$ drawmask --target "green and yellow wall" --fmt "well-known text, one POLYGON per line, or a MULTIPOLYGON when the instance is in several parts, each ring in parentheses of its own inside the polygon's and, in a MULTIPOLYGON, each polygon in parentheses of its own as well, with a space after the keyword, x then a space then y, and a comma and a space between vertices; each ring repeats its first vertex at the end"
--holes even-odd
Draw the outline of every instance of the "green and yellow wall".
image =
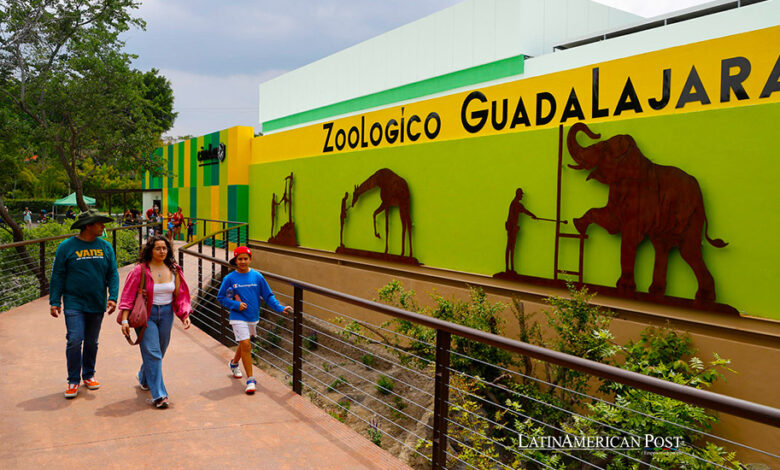
MULTIPOLYGON (((251 156, 251 145, 253 137, 253 128, 238 126, 156 149, 156 153, 161 156, 167 167, 166 176, 152 177, 147 173, 142 187, 152 189, 162 189, 162 213, 174 212, 181 206, 185 217, 243 222, 248 221, 248 197, 249 179, 247 170, 251 156), (218 147, 220 143, 225 144, 226 152, 224 161, 206 165, 198 161, 198 150, 218 147)), ((197 230, 202 231, 202 224, 197 230)))
MULTIPOLYGON (((716 281, 717 301, 748 315, 780 320, 780 309, 772 296, 780 275, 780 252, 777 248, 778 218, 770 211, 780 203, 774 184, 780 171, 775 131, 780 113, 780 27, 766 29, 673 48, 350 116, 255 138, 249 172, 250 239, 267 240, 270 232, 270 200, 283 192, 285 176, 295 173, 293 217, 300 246, 333 252, 339 246, 340 206, 346 191, 351 202, 353 188, 381 168, 389 168, 406 180, 411 192, 414 255, 423 265, 489 276, 504 270, 507 210, 518 186, 525 190, 524 205, 538 217, 555 218, 560 127, 564 135, 560 217, 568 222, 563 231, 573 232, 572 219, 607 203, 608 187, 594 180, 586 181, 587 172, 567 168, 574 163, 565 147, 565 134, 574 123, 582 120, 605 139, 617 134, 631 134, 644 155, 656 164, 676 166, 697 179, 703 193, 709 236, 729 242, 725 249, 703 244, 704 258, 716 281), (388 143, 387 130, 398 130, 403 125, 404 132, 388 143), (665 76, 669 78, 668 100, 663 101, 665 76), (486 99, 473 97, 478 90, 486 99)), ((556 224, 521 216, 515 264, 519 275, 553 279, 556 224)), ((620 273, 620 237, 594 225, 589 228, 584 255, 584 283, 614 287, 620 273)), ((372 213, 380 204, 379 192, 374 190, 349 209, 343 241, 350 248, 384 252, 384 216, 377 217, 380 240, 373 236, 372 213)), ((674 249, 669 260, 667 295, 692 300, 698 285, 691 269, 674 249)), ((640 246, 635 271, 638 291, 647 292, 652 277, 654 253, 648 240, 640 246)), ((561 241, 561 269, 576 270, 578 261, 577 241, 561 241)), ((390 253, 401 253, 401 226, 397 209, 390 216, 390 253)))
MULTIPOLYGON (((704 260, 715 279, 717 302, 732 306, 742 314, 780 321, 780 309, 772 296, 780 275, 780 250, 776 249, 780 222, 772 211, 780 202, 774 183, 780 170, 776 131, 780 108, 780 26, 672 48, 434 98, 254 137, 252 128, 236 127, 158 149, 167 163, 169 177, 146 179, 145 187, 162 188, 164 213, 182 207, 186 216, 250 222, 249 239, 264 241, 271 236, 271 198, 281 199, 287 175, 294 173, 293 218, 300 247, 334 252, 339 245, 341 203, 346 193, 351 204, 353 188, 379 169, 387 167, 405 179, 410 187, 414 255, 424 266, 489 276, 504 270, 507 210, 517 188, 525 190, 524 206, 541 218, 556 218, 559 150, 562 154, 560 218, 569 222, 562 231, 573 233, 572 219, 607 203, 608 187, 567 166, 574 163, 565 146, 565 134, 574 123, 584 121, 605 139, 618 134, 631 134, 643 154, 656 164, 675 166, 696 178, 703 194, 709 236, 729 242, 723 249, 703 243, 704 260), (218 165, 198 167, 197 150, 226 143, 227 159, 218 165)), ((543 279, 554 277, 555 223, 520 217, 515 263, 518 274, 543 279)), ((592 224, 585 244, 583 280, 588 284, 614 287, 620 273, 620 237, 592 224)), ((343 242, 351 248, 382 253, 386 241, 373 236, 372 213, 380 204, 379 192, 373 190, 348 209, 343 242)), ((691 269, 674 249, 669 259, 667 295, 692 300, 698 285, 691 269)), ((654 252, 648 240, 639 247, 635 272, 638 292, 647 292, 652 277, 654 252)), ((577 241, 560 241, 560 269, 576 270, 579 256, 577 241)), ((390 253, 401 253, 401 225, 397 209, 390 211, 390 253)), ((278 206, 276 229, 287 219, 283 206, 278 206)), ((377 216, 377 229, 384 238, 385 216, 377 216)))

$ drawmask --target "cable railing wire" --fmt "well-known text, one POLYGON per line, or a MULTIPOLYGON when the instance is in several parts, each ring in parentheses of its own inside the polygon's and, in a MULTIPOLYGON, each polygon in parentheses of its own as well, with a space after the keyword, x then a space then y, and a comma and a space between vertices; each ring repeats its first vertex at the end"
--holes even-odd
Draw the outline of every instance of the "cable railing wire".
MULTIPOLYGON (((319 346, 331 351, 336 354, 358 363, 356 359, 352 358, 327 347, 328 346, 321 345, 319 346)), ((417 391, 425 394, 428 396, 433 396, 429 393, 410 384, 408 384, 397 379, 402 383, 417 391)), ((321 332, 323 335, 343 344, 350 345, 350 344, 330 335, 324 332, 321 332)), ((373 368, 361 362, 363 366, 373 371, 383 374, 383 372, 373 368)), ((425 379, 432 380, 432 377, 425 375, 426 374, 416 373, 425 379)), ((395 367, 400 367, 411 372, 416 372, 397 364, 393 363, 395 367)), ((355 349, 372 354, 372 352, 353 346, 355 349)))
MULTIPOLYGON (((496 386, 496 387, 535 402, 578 417, 594 423, 599 424, 630 435, 635 437, 639 437, 629 432, 584 416, 575 412, 550 404, 530 396, 521 394, 512 390, 496 386)), ((504 409, 511 414, 525 418, 544 426, 566 434, 574 436, 574 434, 566 431, 561 428, 524 414, 512 409, 506 408, 499 404, 490 401, 491 406, 495 406, 504 409)), ((639 462, 639 460, 614 450, 606 450, 608 451, 639 462)), ((450 388, 477 398, 479 397, 469 392, 450 386, 450 388)), ((461 374, 473 379, 478 379, 460 371, 450 369, 452 371, 461 374)), ((681 454, 701 460, 703 459, 679 450, 681 454)), ((654 466, 651 468, 659 468, 654 466)), ((711 463, 705 460, 706 463, 711 463)))
MULTIPOLYGON (((481 360, 464 355, 455 351, 451 351, 451 353, 488 366, 494 367, 504 372, 508 373, 544 384, 545 385, 600 402, 606 405, 611 406, 643 416, 650 419, 660 421, 700 435, 716 439, 720 441, 752 451, 760 453, 773 458, 780 459, 780 455, 776 455, 770 452, 755 448, 746 444, 742 444, 720 436, 714 435, 702 430, 698 430, 682 424, 673 422, 660 417, 650 415, 641 411, 632 409, 613 402, 612 402, 555 384, 546 381, 517 371, 510 370, 499 365, 491 364, 481 360)), ((517 394, 519 393, 495 384, 493 385, 503 390, 517 394)), ((692 443, 691 448, 695 448, 692 443)))

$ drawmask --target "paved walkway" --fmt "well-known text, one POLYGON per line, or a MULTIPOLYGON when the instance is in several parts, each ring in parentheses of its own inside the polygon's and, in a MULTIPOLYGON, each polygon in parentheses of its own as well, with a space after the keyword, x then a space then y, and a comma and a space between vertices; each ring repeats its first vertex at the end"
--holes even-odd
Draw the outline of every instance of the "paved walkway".
MULTIPOLYGON (((140 364, 140 351, 125 342, 113 315, 104 319, 95 377, 103 383, 101 390, 91 391, 82 386, 77 398, 68 401, 62 396, 66 383, 64 319, 50 317, 47 297, 0 314, 0 451, 0 469, 53 468, 120 468, 367 469, 405 469, 409 467, 272 378, 256 370, 259 390, 253 397, 243 394, 243 381, 232 379, 226 365, 233 352, 194 327, 185 331, 177 319, 164 363, 165 382, 173 404, 166 410, 157 410, 144 402, 150 396, 136 385, 135 374, 140 364)), ((191 278, 198 265, 185 259, 186 277, 191 278)), ((131 267, 119 269, 122 282, 131 267)))

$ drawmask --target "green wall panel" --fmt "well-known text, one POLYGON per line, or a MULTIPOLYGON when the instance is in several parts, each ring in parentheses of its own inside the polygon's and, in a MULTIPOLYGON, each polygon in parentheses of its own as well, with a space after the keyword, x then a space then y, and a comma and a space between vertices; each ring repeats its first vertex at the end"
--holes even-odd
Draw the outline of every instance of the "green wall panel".
POLYGON ((197 139, 193 137, 190 141, 190 177, 189 186, 193 188, 197 186, 197 177, 198 165, 197 154, 198 150, 197 145, 197 139))
POLYGON ((186 186, 184 181, 185 175, 185 163, 184 144, 185 143, 181 142, 176 145, 177 151, 177 163, 178 167, 177 183, 177 187, 181 188, 186 186))
POLYGON ((198 216, 197 210, 198 206, 197 201, 197 187, 189 187, 190 196, 189 200, 190 202, 190 206, 188 216, 190 217, 197 218, 198 216))

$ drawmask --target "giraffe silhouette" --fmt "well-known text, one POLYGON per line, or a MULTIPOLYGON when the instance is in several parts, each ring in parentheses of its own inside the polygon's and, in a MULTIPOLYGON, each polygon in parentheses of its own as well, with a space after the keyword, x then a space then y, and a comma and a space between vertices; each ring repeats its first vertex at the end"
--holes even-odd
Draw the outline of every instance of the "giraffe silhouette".
POLYGON ((360 195, 376 187, 380 188, 381 205, 373 212, 374 233, 377 238, 381 238, 376 229, 376 216, 384 210, 386 220, 385 224, 386 228, 385 242, 386 241, 385 253, 388 253, 389 213, 390 208, 395 206, 399 208, 402 227, 402 246, 401 257, 405 252, 406 235, 408 231, 410 250, 409 256, 412 257, 412 240, 410 206, 410 195, 407 182, 388 168, 384 168, 379 170, 354 189, 352 203, 353 208, 360 195))

